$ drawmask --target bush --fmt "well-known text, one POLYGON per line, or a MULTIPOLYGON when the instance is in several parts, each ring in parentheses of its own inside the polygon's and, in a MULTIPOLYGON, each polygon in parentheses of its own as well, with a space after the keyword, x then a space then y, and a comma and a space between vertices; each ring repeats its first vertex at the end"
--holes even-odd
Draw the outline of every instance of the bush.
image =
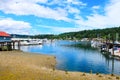
POLYGON ((65 73, 68 74, 68 71, 66 69, 65 73))
POLYGON ((116 76, 113 74, 111 74, 111 76, 116 76))
POLYGON ((3 51, 8 51, 8 47, 6 46, 2 46, 1 49, 3 51))
POLYGON ((86 76, 85 72, 84 74, 83 72, 82 76, 86 76))
POLYGON ((98 71, 96 74, 97 75, 99 75, 98 71))
POLYGON ((120 79, 120 77, 117 76, 116 79, 120 79))

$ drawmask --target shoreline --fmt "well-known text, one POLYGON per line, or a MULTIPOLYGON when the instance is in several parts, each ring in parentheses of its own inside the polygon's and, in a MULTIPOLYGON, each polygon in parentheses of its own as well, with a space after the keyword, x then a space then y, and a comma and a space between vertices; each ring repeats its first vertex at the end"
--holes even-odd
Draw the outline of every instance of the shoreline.
POLYGON ((76 72, 64 71, 55 69, 56 60, 55 56, 46 55, 42 54, 33 53, 18 51, 1 51, 0 54, 0 80, 120 80, 120 76, 119 75, 107 74, 103 74, 95 73, 97 74, 92 74, 92 72, 90 73, 76 72))

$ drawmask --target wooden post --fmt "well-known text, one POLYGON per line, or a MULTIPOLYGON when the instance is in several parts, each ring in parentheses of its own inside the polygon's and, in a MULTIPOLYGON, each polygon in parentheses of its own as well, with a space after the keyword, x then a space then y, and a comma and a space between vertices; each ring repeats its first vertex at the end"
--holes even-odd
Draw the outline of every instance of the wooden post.
POLYGON ((110 44, 108 42, 107 48, 107 52, 109 52, 109 46, 110 44))
POLYGON ((12 43, 10 41, 10 47, 12 51, 12 43))
POLYGON ((4 44, 4 42, 2 42, 1 45, 2 50, 3 50, 4 44))
POLYGON ((9 42, 6 42, 6 45, 7 49, 5 50, 9 51, 8 46, 9 48, 9 42))
POLYGON ((106 46, 105 51, 107 51, 107 40, 105 35, 105 44, 106 46))
POLYGON ((8 42, 8 50, 12 50, 12 47, 11 42, 8 42))
POLYGON ((112 40, 112 44, 113 46, 112 51, 113 53, 112 54, 114 55, 114 36, 113 34, 112 40))
POLYGON ((13 40, 13 49, 15 49, 15 42, 13 40))
POLYGON ((18 50, 20 50, 20 41, 18 41, 18 50))

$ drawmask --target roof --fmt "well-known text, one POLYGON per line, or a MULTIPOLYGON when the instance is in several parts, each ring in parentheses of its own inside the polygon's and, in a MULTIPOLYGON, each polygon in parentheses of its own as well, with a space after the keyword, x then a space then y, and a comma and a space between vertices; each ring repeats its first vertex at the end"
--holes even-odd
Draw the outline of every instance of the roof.
POLYGON ((10 37, 11 36, 7 33, 2 31, 0 31, 0 36, 6 37, 10 37))

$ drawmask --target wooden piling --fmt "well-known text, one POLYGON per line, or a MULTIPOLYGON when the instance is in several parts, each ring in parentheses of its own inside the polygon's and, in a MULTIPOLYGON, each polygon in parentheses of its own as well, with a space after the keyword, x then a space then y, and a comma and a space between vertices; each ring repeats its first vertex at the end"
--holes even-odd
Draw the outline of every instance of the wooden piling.
POLYGON ((18 50, 20 50, 20 41, 18 41, 18 50))
POLYGON ((113 46, 112 51, 113 53, 112 54, 114 55, 114 37, 112 37, 112 42, 113 46))

